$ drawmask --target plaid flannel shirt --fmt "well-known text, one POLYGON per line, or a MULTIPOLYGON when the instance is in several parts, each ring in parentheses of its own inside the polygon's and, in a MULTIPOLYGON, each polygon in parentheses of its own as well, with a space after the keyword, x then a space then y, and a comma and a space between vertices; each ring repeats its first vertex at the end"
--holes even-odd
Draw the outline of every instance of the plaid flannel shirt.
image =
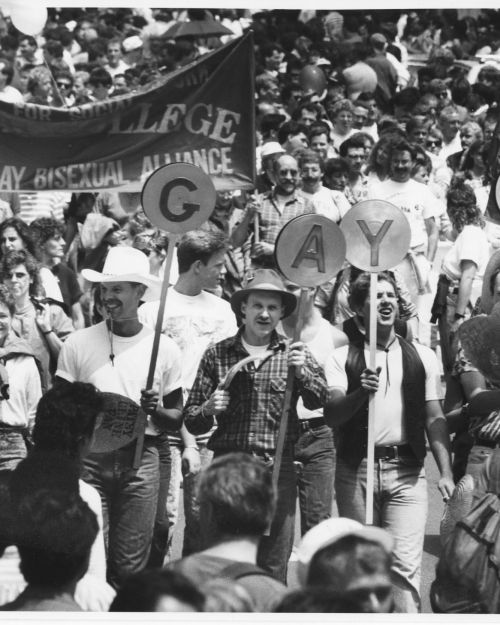
MULTIPOLYGON (((221 451, 273 452, 276 448, 278 432, 284 398, 288 369, 287 362, 290 340, 273 331, 269 348, 274 354, 263 361, 256 368, 252 362, 237 373, 230 386, 230 402, 226 411, 216 416, 217 427, 208 444, 209 449, 221 451)), ((237 334, 207 349, 202 357, 195 381, 184 409, 184 421, 188 431, 196 435, 208 432, 214 423, 214 415, 202 416, 201 405, 211 396, 230 368, 248 355, 241 341, 242 328, 237 334)), ((303 368, 304 378, 294 380, 286 443, 290 444, 296 440, 298 435, 298 421, 296 405, 300 394, 305 406, 312 410, 322 407, 326 402, 327 384, 323 370, 306 347, 306 362, 303 368)))
POLYGON ((315 213, 315 209, 311 200, 296 192, 286 202, 281 212, 276 201, 274 191, 269 192, 258 196, 257 201, 259 205, 259 233, 260 241, 274 245, 278 235, 282 228, 292 219, 300 215, 315 213))

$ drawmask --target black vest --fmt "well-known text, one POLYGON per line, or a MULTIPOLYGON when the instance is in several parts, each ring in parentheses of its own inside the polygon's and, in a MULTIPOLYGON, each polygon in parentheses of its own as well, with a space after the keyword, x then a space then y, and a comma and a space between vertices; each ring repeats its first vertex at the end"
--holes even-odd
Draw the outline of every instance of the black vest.
MULTIPOLYGON (((425 382, 426 376, 425 369, 415 346, 398 336, 402 352, 403 380, 403 394, 404 416, 408 441, 417 459, 423 461, 426 454, 425 423, 425 382)), ((338 436, 337 452, 344 462, 357 466, 367 454, 368 422, 368 397, 359 411, 349 420, 337 428, 338 436)), ((348 381, 347 395, 360 387, 360 375, 366 367, 363 342, 350 343, 345 367, 348 381)))

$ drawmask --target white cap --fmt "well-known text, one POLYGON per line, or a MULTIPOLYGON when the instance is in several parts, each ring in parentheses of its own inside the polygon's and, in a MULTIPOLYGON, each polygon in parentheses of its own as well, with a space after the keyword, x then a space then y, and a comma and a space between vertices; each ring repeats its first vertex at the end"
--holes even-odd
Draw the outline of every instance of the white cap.
POLYGON ((317 525, 309 530, 303 537, 300 543, 297 551, 298 567, 298 578, 302 586, 306 586, 310 563, 313 557, 317 552, 325 547, 333 544, 339 540, 347 536, 356 536, 380 544, 387 552, 391 553, 393 548, 393 540, 389 533, 380 528, 372 526, 365 526, 355 520, 346 518, 331 518, 321 522, 317 525))

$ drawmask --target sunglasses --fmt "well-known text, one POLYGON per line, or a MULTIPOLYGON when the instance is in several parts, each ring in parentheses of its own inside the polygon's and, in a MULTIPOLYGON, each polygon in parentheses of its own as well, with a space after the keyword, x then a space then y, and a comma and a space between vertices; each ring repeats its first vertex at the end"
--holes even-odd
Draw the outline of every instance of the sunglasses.
POLYGON ((426 146, 429 147, 440 147, 442 144, 442 142, 438 140, 430 140, 426 141, 426 146))
POLYGON ((70 83, 62 82, 56 82, 56 85, 60 88, 70 88, 71 86, 71 84, 70 83))

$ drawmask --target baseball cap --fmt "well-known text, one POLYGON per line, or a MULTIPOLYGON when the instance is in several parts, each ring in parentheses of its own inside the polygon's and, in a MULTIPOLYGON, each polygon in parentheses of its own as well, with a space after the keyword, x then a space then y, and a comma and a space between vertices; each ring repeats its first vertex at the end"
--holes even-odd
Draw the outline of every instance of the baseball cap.
POLYGON ((356 536, 363 539, 377 543, 386 551, 391 553, 393 549, 393 540, 389 533, 381 528, 372 526, 366 526, 352 519, 340 517, 325 520, 309 530, 302 538, 297 550, 298 569, 297 572, 299 581, 303 587, 306 585, 310 564, 315 554, 326 546, 332 545, 341 539, 347 536, 356 536))

